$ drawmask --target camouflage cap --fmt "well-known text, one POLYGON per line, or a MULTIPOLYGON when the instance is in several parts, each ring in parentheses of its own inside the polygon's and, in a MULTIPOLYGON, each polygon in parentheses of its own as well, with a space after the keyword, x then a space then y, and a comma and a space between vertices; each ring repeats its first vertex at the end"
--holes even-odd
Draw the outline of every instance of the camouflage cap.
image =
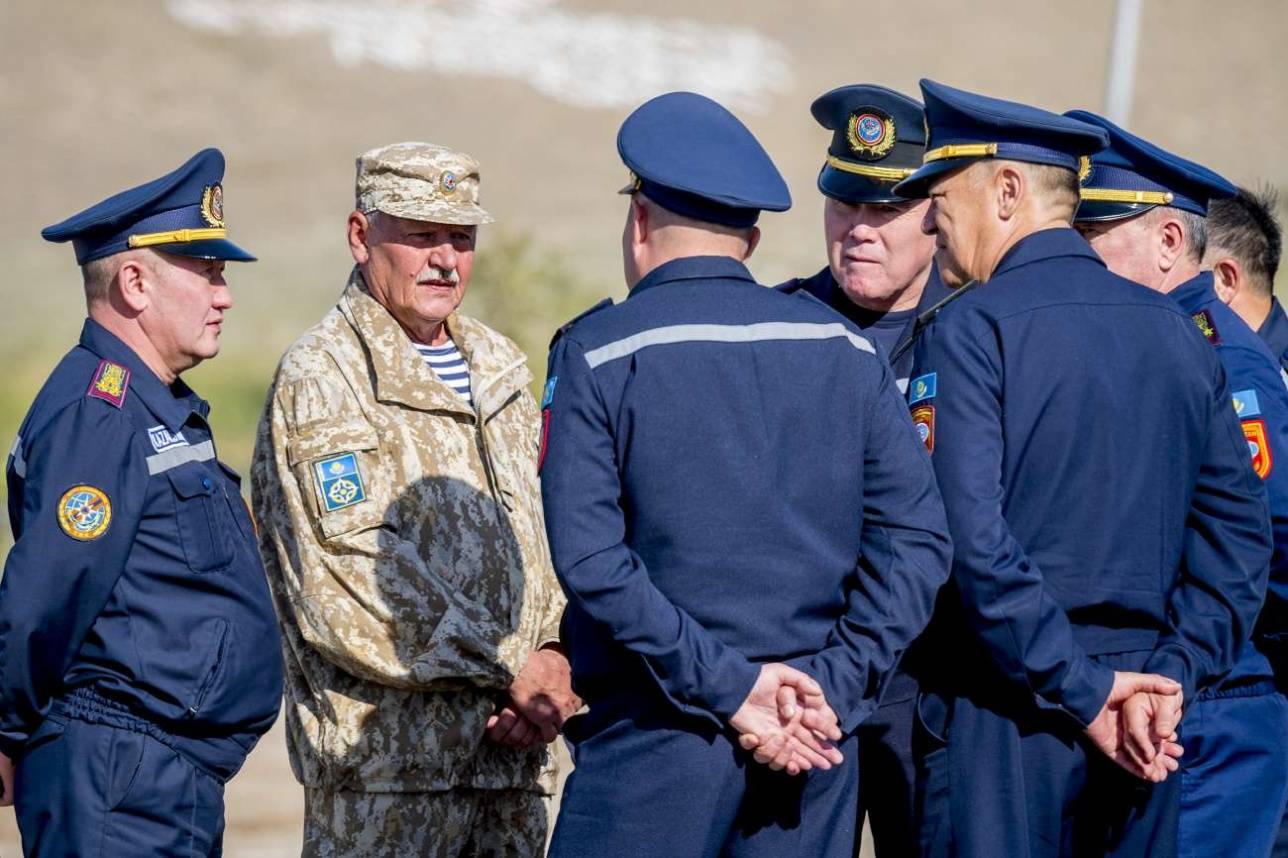
POLYGON ((375 148, 360 155, 357 160, 356 205, 360 211, 380 211, 395 216, 440 223, 467 225, 490 223, 495 219, 478 204, 480 179, 478 162, 470 156, 438 145, 419 142, 403 142, 375 148))

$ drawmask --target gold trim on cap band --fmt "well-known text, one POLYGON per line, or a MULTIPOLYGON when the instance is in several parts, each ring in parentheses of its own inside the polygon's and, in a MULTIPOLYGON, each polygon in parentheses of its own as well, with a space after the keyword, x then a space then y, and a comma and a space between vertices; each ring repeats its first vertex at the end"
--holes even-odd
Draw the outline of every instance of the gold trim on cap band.
POLYGON ((845 161, 834 156, 828 156, 826 161, 827 165, 842 171, 866 177, 890 181, 899 181, 911 175, 916 171, 911 168, 897 168, 863 165, 845 161))
POLYGON ((228 231, 224 228, 198 228, 134 235, 128 237, 128 247, 135 248, 174 243, 184 243, 212 239, 224 239, 228 231))
POLYGON ((950 144, 926 151, 923 157, 923 164, 944 159, 964 157, 983 157, 996 155, 998 148, 998 143, 980 143, 976 144, 950 144))
POLYGON ((1123 190, 1104 188, 1081 188, 1080 193, 1081 199, 1085 201, 1164 205, 1170 204, 1175 196, 1170 192, 1123 190))

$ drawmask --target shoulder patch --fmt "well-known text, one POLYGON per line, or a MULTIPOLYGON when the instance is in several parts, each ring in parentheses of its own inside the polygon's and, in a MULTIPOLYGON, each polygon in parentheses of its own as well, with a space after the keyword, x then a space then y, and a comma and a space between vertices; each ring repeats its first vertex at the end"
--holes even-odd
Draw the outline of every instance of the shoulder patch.
POLYGON ((103 358, 99 364, 92 381, 87 391, 87 396, 102 399, 110 403, 119 409, 123 406, 130 381, 130 371, 126 368, 103 358))
POLYGON ((1192 314, 1192 318, 1205 338, 1213 345, 1217 345, 1221 344, 1221 338, 1210 311, 1206 310, 1202 310, 1192 314))
POLYGON ((91 541, 101 536, 107 531, 111 521, 111 509, 110 502, 105 492, 95 487, 87 485, 76 485, 66 491, 59 500, 57 514, 60 527, 67 535, 79 541, 91 541))
POLYGON ((933 404, 927 403, 911 408, 911 416, 918 435, 929 453, 933 453, 934 441, 934 425, 935 409, 933 404))
POLYGON ((559 339, 578 322, 587 317, 600 310, 613 305, 612 298, 605 298, 576 316, 558 328, 550 342, 551 349, 559 339))
POLYGON ((934 398, 937 393, 937 373, 932 372, 918 377, 911 381, 908 388, 909 404, 914 404, 921 401, 934 398))
POLYGON ((1248 444, 1254 470, 1260 478, 1265 479, 1271 472, 1273 465, 1272 453, 1268 440, 1268 434, 1266 424, 1264 419, 1259 418, 1250 420, 1242 420, 1242 427, 1248 444))
POLYGON ((557 384, 558 376, 552 376, 547 381, 545 385, 541 404, 541 408, 547 408, 552 404, 555 389, 557 384))
POLYGON ((325 512, 332 512, 366 501, 365 489, 358 465, 356 453, 349 452, 323 459, 315 463, 314 467, 321 503, 325 512))
POLYGON ((1247 389, 1234 392, 1232 397, 1236 415, 1241 419, 1255 418, 1261 414, 1256 389, 1247 389))

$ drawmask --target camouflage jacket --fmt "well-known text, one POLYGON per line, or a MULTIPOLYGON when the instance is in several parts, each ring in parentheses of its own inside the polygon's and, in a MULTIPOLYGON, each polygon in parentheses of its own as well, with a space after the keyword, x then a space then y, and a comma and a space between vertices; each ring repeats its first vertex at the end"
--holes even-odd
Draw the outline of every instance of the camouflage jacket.
POLYGON ((485 722, 532 650, 556 639, 564 602, 548 554, 536 464, 539 434, 539 412, 526 386, 533 378, 515 344, 475 320, 455 314, 446 321, 449 333, 469 366, 475 410, 435 376, 390 314, 372 297, 356 268, 337 306, 287 350, 278 368, 259 428, 252 466, 252 490, 260 545, 283 631, 287 681, 288 740, 293 770, 305 786, 383 792, 432 791, 462 787, 552 790, 554 769, 543 746, 522 753, 485 740, 485 722))

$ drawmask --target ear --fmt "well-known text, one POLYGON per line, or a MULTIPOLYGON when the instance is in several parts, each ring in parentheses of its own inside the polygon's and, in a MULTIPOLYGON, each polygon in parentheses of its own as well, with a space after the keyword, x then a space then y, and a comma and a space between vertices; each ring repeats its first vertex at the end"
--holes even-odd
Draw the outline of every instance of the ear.
POLYGON ((648 238, 651 233, 651 227, 648 208, 636 197, 631 197, 632 225, 632 237, 636 246, 642 245, 648 238))
POLYGON ((1009 165, 1003 165, 996 170, 993 180, 998 216, 1001 220, 1008 220, 1015 216, 1019 210, 1021 203, 1027 194, 1027 187, 1024 172, 1009 165))
POLYGON ((1223 303, 1230 305, 1238 295, 1242 287, 1244 276, 1239 262, 1232 257, 1224 256, 1218 258, 1212 266, 1214 277, 1214 288, 1218 297, 1223 303))
POLYGON ((148 308, 151 302, 152 272, 138 257, 131 256, 120 265, 113 280, 112 289, 116 292, 118 299, 131 315, 138 315, 148 308))
POLYGON ((1169 217, 1161 221, 1156 230, 1156 238, 1158 246, 1158 266, 1160 271, 1169 272, 1185 252, 1186 235, 1184 227, 1179 219, 1169 217))
POLYGON ((745 261, 750 258, 759 244, 761 237, 761 231, 758 226, 753 226, 748 234, 747 241, 747 247, 742 259, 745 261))
POLYGON ((357 264, 362 265, 366 264, 370 257, 368 243, 370 236, 370 224, 365 214, 357 209, 350 213, 347 222, 347 237, 352 256, 357 264))

